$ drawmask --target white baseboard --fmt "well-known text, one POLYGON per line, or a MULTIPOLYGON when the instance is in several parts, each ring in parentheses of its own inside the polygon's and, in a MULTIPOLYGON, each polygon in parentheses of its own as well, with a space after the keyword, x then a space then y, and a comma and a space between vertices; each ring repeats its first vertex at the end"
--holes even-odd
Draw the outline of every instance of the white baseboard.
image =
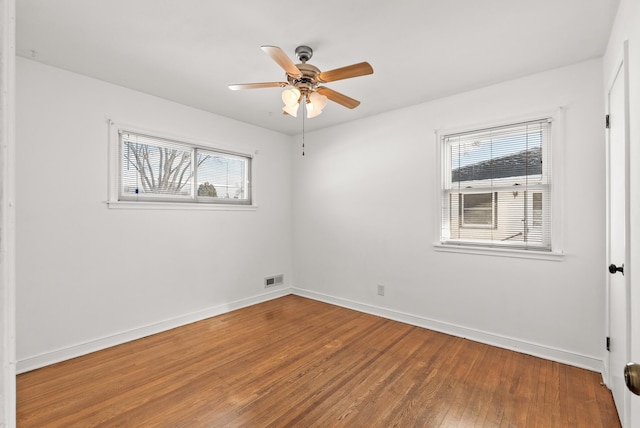
POLYGON ((35 356, 22 359, 17 361, 16 370, 18 374, 26 372, 108 348, 195 322, 277 298, 292 294, 292 289, 287 287, 259 295, 216 306, 170 319, 137 328, 127 331, 67 347, 35 356))
POLYGON ((361 303, 308 290, 293 287, 292 294, 374 315, 420 327, 494 346, 578 367, 604 374, 604 363, 602 359, 544 345, 538 344, 457 325, 367 304, 361 303))
POLYGON ((604 363, 601 359, 564 350, 452 324, 402 312, 361 303, 304 289, 290 287, 276 290, 256 296, 224 304, 145 326, 35 356, 22 359, 17 362, 16 370, 19 374, 138 339, 242 308, 292 294, 409 324, 487 344, 578 367, 604 374, 604 363))

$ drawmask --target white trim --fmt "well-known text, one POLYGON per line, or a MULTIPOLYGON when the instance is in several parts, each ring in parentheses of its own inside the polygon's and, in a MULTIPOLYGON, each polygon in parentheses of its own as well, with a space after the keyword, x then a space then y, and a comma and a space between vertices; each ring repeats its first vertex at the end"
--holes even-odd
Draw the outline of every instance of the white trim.
POLYGON ((119 201, 104 201, 110 209, 130 209, 153 210, 209 210, 232 211, 256 211, 258 207, 257 205, 243 205, 203 203, 174 202, 132 201, 119 201))
POLYGON ((397 321, 443 333, 518 352, 573 366, 582 368, 600 373, 603 371, 603 361, 599 358, 592 356, 580 354, 559 348, 534 343, 506 336, 457 325, 399 311, 357 302, 304 289, 293 288, 293 294, 335 305, 397 321))
POLYGON ((464 133, 476 130, 480 130, 508 126, 513 124, 516 125, 520 123, 533 122, 533 121, 550 119, 551 123, 555 123, 557 112, 564 108, 560 105, 559 107, 535 112, 528 114, 510 116, 500 120, 483 122, 477 123, 473 123, 451 127, 440 128, 435 130, 438 135, 437 141, 440 142, 442 137, 447 135, 464 133))
MULTIPOLYGON (((611 221, 610 216, 610 130, 606 128, 605 143, 605 255, 604 266, 607 266, 610 259, 611 246, 610 245, 610 225, 611 221)), ((610 293, 611 287, 611 275, 604 272, 605 278, 605 328, 607 337, 611 337, 611 297, 610 293)), ((605 89, 605 114, 610 114, 611 107, 610 98, 611 89, 621 71, 624 61, 623 56, 617 63, 605 89)), ((610 389, 612 389, 611 375, 610 370, 611 354, 605 351, 603 376, 605 385, 610 389)))
POLYGON ((2 401, 0 411, 0 426, 13 427, 16 423, 16 357, 15 349, 16 343, 15 322, 16 306, 15 302, 16 282, 15 269, 16 265, 15 252, 16 245, 15 183, 15 94, 16 90, 15 75, 15 44, 16 40, 15 19, 15 0, 0 0, 1 31, 0 36, 0 69, 3 73, 0 77, 0 187, 0 298, 1 302, 0 339, 0 361, 1 371, 0 397, 2 401))
POLYGON ((252 149, 242 149, 221 143, 213 142, 207 139, 184 135, 180 135, 164 130, 141 127, 107 117, 106 120, 110 127, 116 129, 116 135, 113 136, 117 141, 118 137, 117 132, 121 130, 127 132, 136 133, 159 138, 184 144, 210 149, 240 156, 253 158, 257 151, 252 149))
MULTIPOLYGON (((629 232, 632 228, 631 224, 631 178, 630 174, 631 168, 631 120, 629 61, 629 40, 623 41, 624 71, 624 88, 625 142, 625 229, 627 232, 625 235, 625 249, 624 262, 626 269, 625 283, 627 310, 627 362, 632 362, 632 337, 633 331, 631 299, 632 299, 631 288, 632 261, 631 256, 631 241, 629 232)), ((630 390, 627 386, 625 389, 625 422, 627 426, 633 426, 638 423, 637 419, 638 415, 633 411, 631 405, 632 399, 630 390)))
POLYGON ((565 350, 479 330, 394 310, 357 302, 291 286, 256 296, 220 305, 101 338, 70 346, 18 361, 17 372, 22 373, 118 345, 239 309, 291 294, 347 308, 361 312, 455 336, 506 349, 598 372, 603 374, 603 361, 597 358, 565 350))
POLYGON ((531 250, 504 248, 458 245, 446 244, 438 242, 433 244, 434 250, 442 252, 462 253, 492 256, 532 259, 540 260, 563 261, 565 255, 563 252, 555 251, 531 250))
POLYGON ((126 331, 62 348, 42 354, 21 359, 17 363, 17 373, 22 373, 101 350, 189 324, 246 307, 264 302, 291 294, 291 288, 281 288, 281 289, 223 304, 136 328, 126 331))
MULTIPOLYGON (((566 186, 565 173, 564 174, 566 161, 565 152, 566 141, 565 130, 565 108, 560 106, 551 117, 553 117, 553 124, 550 137, 551 143, 551 159, 547 158, 547 168, 551 168, 547 175, 551 178, 551 187, 550 191, 551 205, 551 234, 550 239, 552 252, 562 253, 566 247, 565 242, 564 213, 564 207, 565 201, 564 194, 564 190, 566 186)), ((548 230, 543 233, 549 233, 548 230)))

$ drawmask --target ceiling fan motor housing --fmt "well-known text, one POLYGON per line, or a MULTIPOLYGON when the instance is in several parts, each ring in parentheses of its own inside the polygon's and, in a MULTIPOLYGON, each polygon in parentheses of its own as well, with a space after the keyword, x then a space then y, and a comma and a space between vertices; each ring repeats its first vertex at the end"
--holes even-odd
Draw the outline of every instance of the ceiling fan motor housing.
POLYGON ((316 80, 316 76, 321 72, 318 68, 312 65, 304 62, 296 65, 300 71, 303 77, 295 78, 287 75, 287 79, 291 85, 295 87, 300 90, 302 94, 306 94, 315 90, 319 83, 316 80))

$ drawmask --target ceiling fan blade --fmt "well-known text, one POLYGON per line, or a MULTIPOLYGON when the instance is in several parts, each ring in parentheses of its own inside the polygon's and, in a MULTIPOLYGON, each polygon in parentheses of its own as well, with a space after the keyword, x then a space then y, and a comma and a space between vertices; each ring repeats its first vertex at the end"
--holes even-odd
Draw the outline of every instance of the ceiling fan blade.
POLYGON ((318 82, 324 83, 371 74, 373 74, 373 69, 368 62, 363 62, 332 70, 321 72, 316 78, 318 82))
POLYGON ((317 92, 325 96, 330 100, 350 109, 355 108, 360 105, 360 101, 356 100, 336 91, 326 87, 318 87, 317 92))
POLYGON ((281 87, 285 87, 290 84, 287 82, 265 82, 263 83, 257 83, 239 84, 235 84, 229 85, 229 89, 233 90, 256 89, 260 88, 281 87))
POLYGON ((302 73, 300 71, 296 66, 289 58, 281 48, 274 46, 261 46, 261 49, 275 61, 279 65, 284 69, 289 76, 296 78, 302 77, 302 73))

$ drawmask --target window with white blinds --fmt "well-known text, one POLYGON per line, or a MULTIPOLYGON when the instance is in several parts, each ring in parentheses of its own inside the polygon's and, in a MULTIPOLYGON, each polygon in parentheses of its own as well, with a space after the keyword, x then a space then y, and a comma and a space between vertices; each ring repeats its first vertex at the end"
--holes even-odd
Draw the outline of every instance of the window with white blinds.
POLYGON ((441 139, 443 169, 441 207, 441 244, 455 245, 510 248, 545 251, 551 251, 551 167, 550 150, 551 120, 546 118, 539 120, 459 133, 443 135, 441 139))
POLYGON ((246 205, 251 204, 250 183, 251 157, 245 155, 223 152, 157 137, 120 130, 119 135, 120 167, 118 199, 122 201, 192 202, 217 204, 237 204, 246 205))

